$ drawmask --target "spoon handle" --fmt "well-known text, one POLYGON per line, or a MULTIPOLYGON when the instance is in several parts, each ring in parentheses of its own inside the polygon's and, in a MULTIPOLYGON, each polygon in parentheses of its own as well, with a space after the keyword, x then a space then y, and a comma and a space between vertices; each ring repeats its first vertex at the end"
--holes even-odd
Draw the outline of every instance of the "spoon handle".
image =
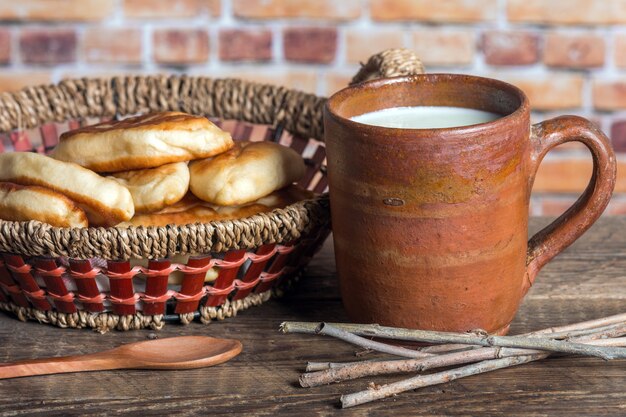
POLYGON ((110 352, 102 352, 92 354, 60 357, 56 357, 22 361, 4 364, 0 364, 0 379, 12 378, 39 375, 88 371, 118 369, 125 368, 127 364, 124 361, 114 360, 110 352))

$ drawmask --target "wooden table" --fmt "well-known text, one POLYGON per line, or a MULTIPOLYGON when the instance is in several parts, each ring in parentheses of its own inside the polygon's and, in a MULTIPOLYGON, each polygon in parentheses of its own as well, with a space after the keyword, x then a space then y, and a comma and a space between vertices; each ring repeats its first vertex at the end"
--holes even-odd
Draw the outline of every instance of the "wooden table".
MULTIPOLYGON (((362 390, 370 379, 379 384, 406 376, 379 377, 311 389, 298 388, 297 378, 307 360, 351 360, 355 349, 347 344, 317 336, 278 334, 279 323, 286 320, 346 321, 337 291, 331 239, 313 261, 295 293, 243 312, 235 318, 205 326, 197 323, 187 326, 169 325, 159 333, 159 337, 196 334, 238 338, 244 343, 244 352, 232 361, 217 367, 185 371, 115 371, 35 377, 0 381, 0 412, 4 415, 53 415, 130 413, 140 415, 212 415, 230 413, 245 415, 380 415, 390 413, 398 415, 626 415, 626 361, 605 362, 589 358, 554 358, 402 394, 395 398, 341 411, 337 407, 340 394, 362 390)), ((544 269, 526 299, 512 326, 512 334, 541 328, 626 312, 626 219, 604 218, 581 239, 544 269)), ((31 322, 24 323, 0 313, 0 360, 7 361, 36 357, 85 353, 114 347, 127 342, 145 340, 151 331, 113 332, 103 335, 86 330, 64 330, 31 322)), ((532 219, 533 230, 546 223, 546 219, 532 219)))

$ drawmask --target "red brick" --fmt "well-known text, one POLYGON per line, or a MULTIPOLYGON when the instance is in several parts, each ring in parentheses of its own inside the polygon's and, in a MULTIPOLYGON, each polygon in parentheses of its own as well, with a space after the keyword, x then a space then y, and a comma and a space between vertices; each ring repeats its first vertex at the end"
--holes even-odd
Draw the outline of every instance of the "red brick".
POLYGON ((333 28, 310 28, 294 27, 285 29, 283 33, 284 51, 285 58, 290 61, 317 63, 328 63, 334 60, 336 54, 337 42, 337 31, 333 28))
POLYGON ((303 18, 333 20, 349 20, 358 18, 361 13, 361 4, 359 0, 343 0, 339 1, 333 0, 233 0, 233 12, 236 17, 251 19, 303 18))
POLYGON ((87 21, 102 20, 112 15, 116 4, 116 0, 20 0, 10 1, 0 1, 0 20, 37 21, 87 21))
POLYGON ((74 68, 70 68, 61 72, 61 73, 56 76, 61 80, 81 78, 87 77, 90 78, 100 78, 107 79, 122 75, 127 76, 136 76, 157 75, 163 72, 158 70, 150 71, 144 70, 139 67, 133 68, 126 68, 122 71, 118 68, 113 67, 95 68, 91 68, 90 67, 78 69, 74 68))
POLYGON ((324 75, 325 85, 324 95, 330 96, 336 92, 348 86, 354 74, 328 73, 324 75))
POLYGON ((605 214, 612 215, 626 215, 626 201, 623 195, 614 195, 610 202, 605 214))
POLYGON ((221 14, 222 5, 221 0, 199 0, 201 7, 205 8, 208 11, 211 16, 216 17, 220 16, 221 14))
POLYGON ((469 30, 443 29, 423 29, 413 33, 413 45, 412 49, 416 52, 425 65, 446 66, 463 65, 467 65, 471 63, 474 56, 475 46, 474 33, 469 30))
POLYGON ((346 60, 351 63, 366 62, 371 55, 378 53, 386 49, 404 47, 403 34, 396 29, 348 29, 346 32, 346 60))
POLYGON ((599 80, 597 79, 593 81, 593 105, 598 110, 610 111, 615 110, 626 109, 626 79, 608 80, 599 80))
MULTIPOLYGON (((315 93, 317 84, 317 75, 315 71, 310 69, 301 69, 289 70, 282 67, 278 68, 262 67, 264 68, 237 66, 237 68, 225 70, 222 74, 219 73, 211 75, 217 77, 225 77, 241 79, 261 83, 284 86, 306 92, 315 93)), ((206 72, 202 72, 201 75, 206 75, 206 72)))
MULTIPOLYGON (((579 156, 588 152, 588 148, 583 144, 579 142, 566 142, 552 149, 550 152, 558 154, 567 155, 574 155, 579 156)), ((549 119, 549 117, 544 117, 543 120, 549 119)))
POLYGON ((546 38, 544 54, 544 61, 548 66, 557 67, 581 68, 600 67, 604 65, 605 47, 604 39, 600 36, 591 34, 577 34, 549 33, 546 38))
POLYGON ((575 203, 577 197, 564 196, 552 197, 546 196, 541 199, 541 214, 545 216, 559 216, 575 203))
POLYGON ((207 31, 199 29, 163 29, 154 31, 153 38, 153 52, 155 61, 159 63, 168 64, 183 64, 207 62, 209 53, 209 40, 207 31))
POLYGON ((626 120, 620 120, 613 123, 611 127, 611 134, 610 134, 613 147, 616 152, 626 152, 626 120))
POLYGON ((482 40, 482 48, 485 58, 485 62, 492 65, 526 65, 535 63, 539 60, 538 39, 536 34, 525 32, 512 32, 492 31, 484 34, 482 40))
POLYGON ((85 30, 83 41, 83 54, 86 60, 90 62, 105 62, 135 64, 141 63, 142 59, 142 32, 138 29, 123 29, 96 27, 92 27, 85 30))
MULTIPOLYGON (((562 193, 581 193, 587 185, 591 176, 593 165, 590 157, 584 159, 558 160, 544 160, 539 167, 533 188, 533 192, 562 193)), ((615 189, 616 192, 626 192, 626 162, 617 161, 617 179, 615 189)))
POLYGON ((5 29, 0 29, 0 64, 5 64, 10 61, 11 47, 11 38, 9 30, 5 29))
POLYGON ((578 74, 558 73, 553 73, 549 75, 531 76, 506 76, 496 75, 495 78, 501 78, 521 88, 528 96, 533 110, 554 110, 573 109, 581 107, 583 102, 582 92, 584 80, 582 76, 578 74))
POLYGON ((262 29, 222 29, 219 34, 219 56, 222 61, 269 61, 272 57, 272 34, 270 30, 262 29))
POLYGON ((432 22, 474 22, 495 20, 497 13, 497 0, 475 0, 471 1, 463 0, 370 0, 370 12, 372 19, 382 21, 415 21, 413 20, 432 22))
POLYGON ((49 84, 51 81, 51 74, 47 72, 37 71, 30 71, 8 72, 4 71, 0 73, 0 92, 10 92, 17 91, 28 86, 34 86, 44 84, 49 84))
POLYGON ((54 29, 37 29, 23 30, 20 34, 19 44, 22 61, 29 64, 39 64, 50 65, 73 62, 76 60, 77 39, 76 34, 73 30, 59 29, 54 29))
POLYGON ((207 10, 211 16, 217 16, 220 14, 221 4, 219 0, 124 0, 124 15, 128 17, 135 18, 150 19, 195 17, 207 10))
POLYGON ((614 57, 615 65, 620 68, 626 68, 626 34, 616 34, 614 44, 614 57))
POLYGON ((508 20, 512 22, 523 22, 545 24, 594 25, 626 23, 626 0, 508 0, 508 20))

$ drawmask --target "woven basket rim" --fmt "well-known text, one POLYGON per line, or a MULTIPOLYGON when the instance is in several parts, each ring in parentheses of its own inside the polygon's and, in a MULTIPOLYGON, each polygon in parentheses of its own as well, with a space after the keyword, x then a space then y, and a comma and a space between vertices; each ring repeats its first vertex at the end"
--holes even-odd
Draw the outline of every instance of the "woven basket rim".
MULTIPOLYGON (((55 84, 26 87, 15 93, 0 93, 0 131, 33 128, 51 122, 62 122, 90 117, 112 117, 159 111, 175 110, 232 120, 283 128, 295 135, 316 139, 322 136, 322 111, 326 98, 284 87, 236 79, 214 79, 207 76, 167 75, 139 75, 104 78, 89 78, 67 79, 55 84)), ((241 218, 183 225, 68 228, 55 227, 37 221, 19 222, 0 220, 0 252, 32 256, 66 256, 74 258, 100 258, 125 260, 133 258, 165 258, 175 254, 207 253, 252 248, 265 244, 290 242, 329 221, 328 197, 323 194, 308 200, 302 200, 285 207, 241 218)))
POLYGON ((167 258, 176 255, 202 254, 227 252, 231 250, 252 249, 264 244, 281 244, 288 243, 320 227, 329 225, 329 200, 327 192, 306 200, 302 200, 284 207, 236 219, 161 226, 88 227, 84 228, 76 227, 66 228, 53 226, 34 220, 20 222, 0 220, 0 252, 31 256, 57 257, 62 256, 80 259, 100 258, 115 260, 124 260, 140 258, 155 259, 167 258), (14 240, 7 245, 5 237, 24 236, 23 244, 16 245, 14 240), (266 233, 258 233, 259 227, 268 229, 266 233), (188 243, 196 241, 196 245, 191 244, 183 245, 182 238, 188 243), (126 240, 130 243, 125 245, 119 240, 126 240), (102 248, 97 242, 105 246, 114 246, 107 248, 102 248), (139 240, 138 245, 133 245, 133 240, 139 240), (120 245, 109 245, 115 241, 120 245), (264 239, 254 239, 262 235, 264 239))

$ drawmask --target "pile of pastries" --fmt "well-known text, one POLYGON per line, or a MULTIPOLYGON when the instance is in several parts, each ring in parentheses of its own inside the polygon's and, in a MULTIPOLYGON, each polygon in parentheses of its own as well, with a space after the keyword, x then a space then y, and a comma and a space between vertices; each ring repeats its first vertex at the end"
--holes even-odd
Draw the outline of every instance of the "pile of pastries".
POLYGON ((311 193, 293 184, 305 174, 305 165, 301 156, 290 148, 271 142, 234 142, 229 133, 222 131, 206 118, 178 112, 160 112, 85 127, 62 134, 59 143, 49 156, 26 152, 0 153, 0 219, 16 221, 36 220, 60 227, 115 226, 161 226, 169 224, 186 224, 239 218, 285 206, 294 202, 312 197, 311 193))

